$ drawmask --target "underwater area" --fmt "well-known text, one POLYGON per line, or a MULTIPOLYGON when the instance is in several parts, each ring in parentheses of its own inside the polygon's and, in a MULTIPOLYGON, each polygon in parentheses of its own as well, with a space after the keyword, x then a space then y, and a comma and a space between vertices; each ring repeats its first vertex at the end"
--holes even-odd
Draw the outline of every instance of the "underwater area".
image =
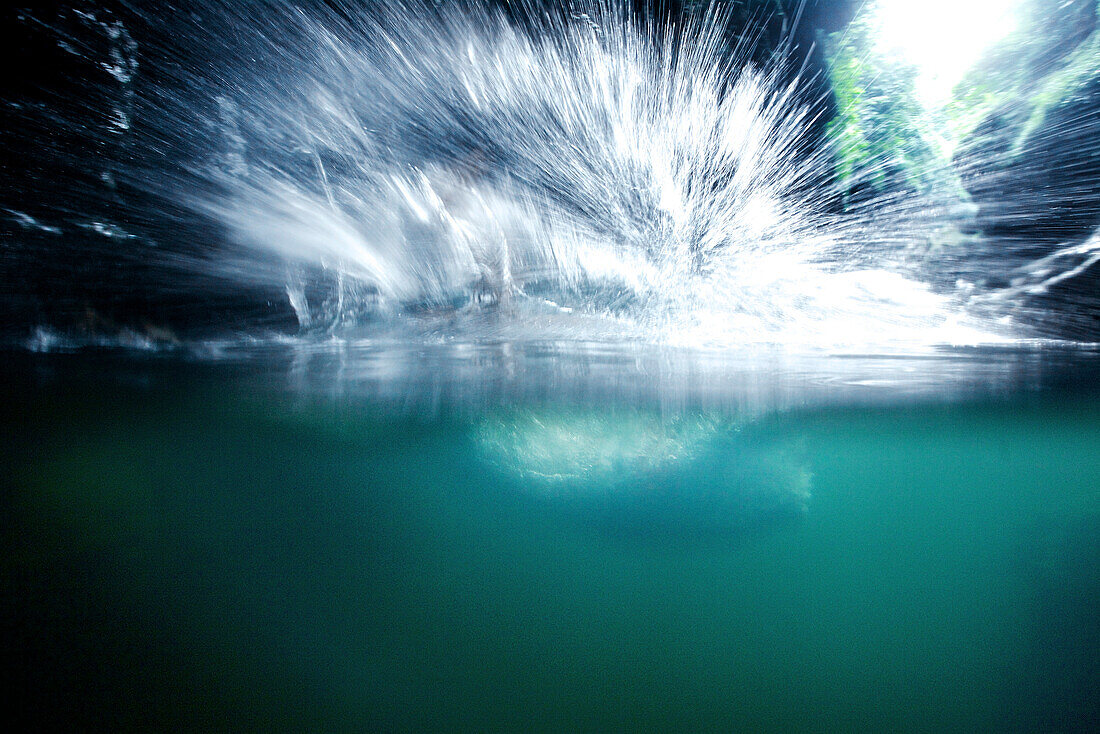
POLYGON ((0 87, 0 580, 7 721, 23 730, 154 731, 1095 731, 1100 724, 1100 10, 1097 0, 738 0, 734 1, 350 0, 164 2, 75 0, 2 11, 10 77, 0 87))
POLYGON ((602 348, 582 352, 490 346, 397 353, 363 348, 304 355, 275 349, 215 362, 128 355, 23 355, 5 366, 4 592, 6 677, 18 694, 18 720, 99 730, 876 730, 1088 731, 1096 721, 1100 428, 1096 353, 973 352, 794 365, 770 358, 748 367, 721 355, 662 355, 602 348))

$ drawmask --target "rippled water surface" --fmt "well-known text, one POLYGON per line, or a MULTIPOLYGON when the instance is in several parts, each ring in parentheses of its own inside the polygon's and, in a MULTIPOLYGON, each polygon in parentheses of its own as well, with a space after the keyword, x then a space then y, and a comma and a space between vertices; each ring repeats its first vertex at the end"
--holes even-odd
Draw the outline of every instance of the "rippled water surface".
POLYGON ((706 352, 601 344, 522 343, 400 344, 325 342, 153 352, 8 353, 4 360, 3 610, 7 677, 23 718, 95 729, 428 730, 450 729, 1088 730, 1099 720, 1100 402, 1097 352, 1088 348, 943 349, 888 356, 706 352))

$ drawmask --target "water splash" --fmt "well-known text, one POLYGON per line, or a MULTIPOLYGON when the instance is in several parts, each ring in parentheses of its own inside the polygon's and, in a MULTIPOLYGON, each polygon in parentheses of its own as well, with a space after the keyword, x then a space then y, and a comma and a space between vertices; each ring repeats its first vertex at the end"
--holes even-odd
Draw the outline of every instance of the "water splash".
POLYGON ((721 15, 677 26, 647 24, 614 5, 593 4, 586 13, 558 19, 528 12, 518 21, 497 11, 446 6, 429 12, 393 3, 343 22, 296 13, 280 17, 285 26, 261 40, 257 74, 223 74, 211 129, 220 135, 217 154, 194 162, 175 196, 227 226, 243 261, 226 272, 284 279, 288 298, 306 330, 413 321, 437 329, 472 328, 493 311, 493 333, 641 338, 696 344, 763 342, 804 344, 959 343, 994 338, 944 296, 895 266, 901 250, 875 246, 867 230, 885 223, 839 218, 823 206, 822 188, 830 162, 824 151, 807 152, 804 136, 812 116, 778 66, 757 69, 726 49, 721 15))
MULTIPOLYGON (((178 294, 226 282, 296 315, 301 334, 373 338, 631 340, 690 346, 762 344, 870 350, 998 341, 1033 335, 1014 322, 1027 298, 1094 265, 1094 245, 1075 246, 995 282, 1000 245, 969 241, 954 249, 937 245, 937 230, 953 224, 959 202, 899 193, 841 212, 832 154, 812 132, 821 113, 783 61, 754 66, 747 45, 731 51, 721 10, 664 23, 637 17, 617 2, 585 2, 556 14, 537 2, 432 7, 402 0, 371 3, 362 9, 291 9, 258 0, 176 15, 159 36, 152 16, 134 9, 137 31, 112 16, 100 20, 107 51, 78 50, 120 90, 98 114, 105 141, 120 151, 101 173, 110 206, 88 206, 86 216, 50 220, 28 205, 7 209, 23 229, 95 235, 104 255, 155 262, 152 287, 178 294), (113 202, 137 191, 137 217, 113 202), (201 60, 192 46, 203 38, 201 60)), ((126 324, 128 319, 92 314, 90 321, 126 324)))

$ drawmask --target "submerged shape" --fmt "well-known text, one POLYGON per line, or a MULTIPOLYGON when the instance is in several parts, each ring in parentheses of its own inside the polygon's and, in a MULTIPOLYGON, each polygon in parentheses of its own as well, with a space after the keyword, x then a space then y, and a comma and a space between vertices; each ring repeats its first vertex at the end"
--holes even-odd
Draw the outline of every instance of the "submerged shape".
POLYGON ((790 445, 773 437, 753 435, 749 421, 716 413, 686 413, 672 417, 655 411, 600 408, 596 410, 568 409, 519 410, 486 416, 474 431, 475 442, 488 463, 527 491, 548 498, 611 530, 648 533, 657 530, 685 537, 698 532, 725 534, 740 532, 773 520, 799 518, 808 508, 811 495, 811 475, 790 445))
POLYGON ((660 470, 673 464, 690 462, 726 423, 717 417, 699 416, 669 421, 658 414, 637 411, 612 414, 606 412, 561 409, 523 412, 497 416, 483 421, 476 432, 477 443, 490 459, 505 469, 519 475, 544 479, 550 482, 591 481, 610 483, 627 482, 631 476, 660 470))

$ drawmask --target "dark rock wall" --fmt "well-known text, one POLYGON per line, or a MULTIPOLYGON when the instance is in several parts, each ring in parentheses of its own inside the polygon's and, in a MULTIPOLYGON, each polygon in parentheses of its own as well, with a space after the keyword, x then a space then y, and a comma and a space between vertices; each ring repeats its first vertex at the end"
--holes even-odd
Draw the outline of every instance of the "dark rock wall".
MULTIPOLYGON (((977 89, 993 102, 990 110, 961 142, 953 163, 977 208, 977 223, 981 232, 993 243, 1002 273, 1081 244, 1095 242, 1100 224, 1100 29, 1097 0, 1028 0, 1021 30, 991 51, 957 90, 962 100, 977 89)), ((1057 259, 1049 275, 1078 270, 1074 275, 1038 289, 1028 301, 1032 320, 1048 335, 1093 341, 1100 339, 1100 265, 1088 266, 1089 252, 1057 259)))
POLYGON ((997 100, 992 110, 961 143, 954 163, 979 210, 979 226, 991 236, 1033 245, 1020 255, 1042 254, 1054 245, 1086 239, 1100 224, 1100 36, 1097 32, 1097 4, 1095 0, 1069 0, 1057 4, 1042 0, 1030 0, 1028 18, 1020 33, 992 52, 976 73, 994 75, 989 85, 997 100))

